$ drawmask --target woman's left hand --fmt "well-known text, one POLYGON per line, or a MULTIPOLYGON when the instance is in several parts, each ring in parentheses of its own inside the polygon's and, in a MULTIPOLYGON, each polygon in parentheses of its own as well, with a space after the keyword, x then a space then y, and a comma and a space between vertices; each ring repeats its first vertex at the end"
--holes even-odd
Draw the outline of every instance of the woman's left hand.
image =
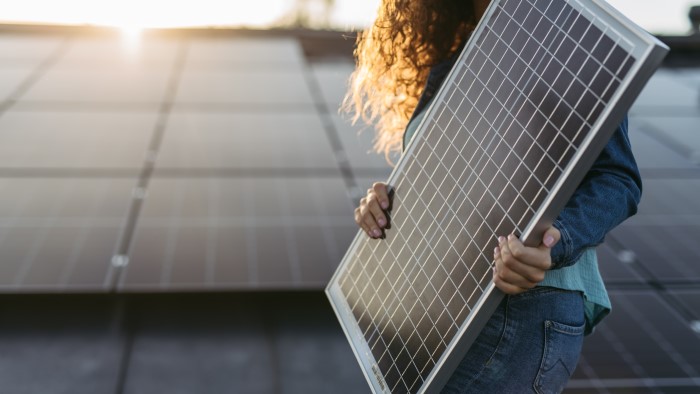
POLYGON ((495 248, 494 253, 495 265, 493 271, 494 284, 502 291, 507 294, 514 295, 524 292, 534 287, 543 280, 546 272, 552 267, 551 254, 551 248, 560 240, 560 231, 551 225, 544 233, 542 243, 536 247, 527 247, 515 236, 511 234, 507 237, 499 237, 499 246, 495 248))

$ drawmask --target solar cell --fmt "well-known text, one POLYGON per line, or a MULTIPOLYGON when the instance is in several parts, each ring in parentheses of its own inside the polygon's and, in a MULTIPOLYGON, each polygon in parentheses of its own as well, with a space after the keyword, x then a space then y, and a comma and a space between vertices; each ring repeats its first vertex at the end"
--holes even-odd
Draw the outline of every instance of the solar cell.
POLYGON ((498 236, 516 232, 526 244, 537 244, 542 231, 558 213, 664 55, 664 46, 601 1, 493 1, 462 53, 389 180, 394 192, 391 216, 392 227, 383 241, 370 240, 359 233, 326 290, 374 392, 434 392, 440 389, 502 297, 491 282, 491 252, 498 236))
POLYGON ((687 393, 696 392, 700 373, 700 347, 691 322, 687 321, 668 305, 669 297, 660 297, 658 293, 646 290, 621 292, 611 290, 610 295, 617 310, 596 329, 598 334, 590 338, 592 345, 583 350, 581 361, 581 368, 574 373, 568 387, 586 389, 588 393, 609 391, 605 388, 616 388, 630 392, 670 392, 687 393), (673 387, 678 391, 670 391, 673 387))
POLYGON ((184 169, 189 168, 242 168, 253 169, 258 168, 309 169, 320 168, 335 169, 337 165, 330 146, 324 132, 322 123, 314 111, 298 111, 287 113, 267 108, 263 113, 250 113, 243 111, 230 111, 226 113, 186 111, 177 110, 170 114, 167 128, 163 138, 158 160, 158 168, 184 169), (255 150, 250 146, 265 146, 267 149, 255 150))
POLYGON ((0 292, 31 291, 59 291, 69 289, 76 291, 102 291, 108 288, 106 281, 109 265, 122 222, 121 216, 127 207, 133 184, 132 179, 112 179, 48 178, 11 178, 0 178, 0 187, 6 191, 0 198, 0 262, 0 292))
POLYGON ((105 70, 97 68, 86 70, 69 70, 63 69, 49 70, 23 95, 19 102, 24 103, 36 103, 58 105, 75 103, 91 105, 101 104, 144 105, 160 103, 165 92, 168 80, 167 75, 161 71, 135 70, 105 70))
POLYGON ((696 263, 698 255, 697 240, 700 233, 700 227, 697 223, 697 216, 687 216, 688 221, 696 221, 692 223, 684 223, 682 218, 663 215, 646 220, 642 217, 633 225, 625 225, 614 232, 615 238, 625 245, 634 245, 639 263, 647 269, 655 278, 666 283, 686 283, 700 281, 700 268, 696 263), (668 263, 659 266, 660 258, 668 258, 668 263), (653 223, 643 223, 649 221, 653 223), (665 230, 661 231, 662 226, 665 230))
POLYGON ((334 178, 296 177, 268 177, 259 179, 206 177, 208 178, 152 178, 134 235, 129 265, 125 267, 118 286, 121 291, 216 289, 260 289, 305 288, 323 285, 335 267, 327 262, 338 261, 351 238, 354 229, 346 221, 352 210, 341 181, 334 178))
POLYGON ((0 119, 0 169, 31 169, 29 168, 90 170, 99 169, 129 169, 133 173, 137 173, 148 146, 149 134, 157 118, 156 114, 116 111, 91 112, 87 111, 43 111, 39 113, 9 110, 0 119))

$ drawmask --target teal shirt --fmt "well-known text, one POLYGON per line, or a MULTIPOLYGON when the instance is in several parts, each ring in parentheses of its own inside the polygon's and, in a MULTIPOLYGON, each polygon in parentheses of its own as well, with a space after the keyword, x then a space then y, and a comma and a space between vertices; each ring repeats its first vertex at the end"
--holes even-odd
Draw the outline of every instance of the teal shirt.
MULTIPOLYGON (((582 292, 584 298, 584 302, 586 326, 585 333, 590 334, 595 326, 611 311, 611 305, 608 294, 598 268, 597 256, 594 248, 587 248, 574 265, 548 271, 545 275, 545 279, 538 285, 582 292)), ((427 107, 415 115, 407 127, 404 136, 404 149, 415 133, 427 111, 427 107)))
POLYGON ((584 299, 586 326, 585 334, 590 334, 595 326, 611 311, 611 305, 608 294, 598 268, 598 264, 597 255, 594 248, 588 248, 573 265, 546 272, 545 279, 538 285, 553 287, 562 289, 582 292, 584 299))

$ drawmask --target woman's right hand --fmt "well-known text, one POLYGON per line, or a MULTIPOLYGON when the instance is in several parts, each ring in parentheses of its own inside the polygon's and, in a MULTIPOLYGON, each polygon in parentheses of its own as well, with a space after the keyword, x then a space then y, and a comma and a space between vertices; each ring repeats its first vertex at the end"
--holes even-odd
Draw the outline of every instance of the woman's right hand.
POLYGON ((369 237, 374 239, 383 238, 384 232, 388 224, 388 219, 385 212, 390 206, 387 184, 382 182, 375 182, 372 187, 367 191, 367 195, 360 200, 360 206, 356 208, 354 214, 356 223, 362 228, 369 237))

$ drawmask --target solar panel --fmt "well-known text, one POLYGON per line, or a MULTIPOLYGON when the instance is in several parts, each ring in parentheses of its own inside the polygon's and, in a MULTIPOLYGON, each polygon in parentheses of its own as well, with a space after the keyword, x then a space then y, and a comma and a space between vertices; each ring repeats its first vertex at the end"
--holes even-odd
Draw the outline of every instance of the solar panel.
POLYGON ((373 391, 399 393, 437 392, 443 386, 503 296, 491 282, 492 250, 497 244, 497 235, 516 233, 527 245, 538 245, 543 230, 551 224, 605 144, 627 110, 667 51, 666 47, 602 1, 503 0, 492 1, 388 181, 393 189, 391 227, 383 241, 370 240, 360 231, 329 284, 326 291, 373 391))

